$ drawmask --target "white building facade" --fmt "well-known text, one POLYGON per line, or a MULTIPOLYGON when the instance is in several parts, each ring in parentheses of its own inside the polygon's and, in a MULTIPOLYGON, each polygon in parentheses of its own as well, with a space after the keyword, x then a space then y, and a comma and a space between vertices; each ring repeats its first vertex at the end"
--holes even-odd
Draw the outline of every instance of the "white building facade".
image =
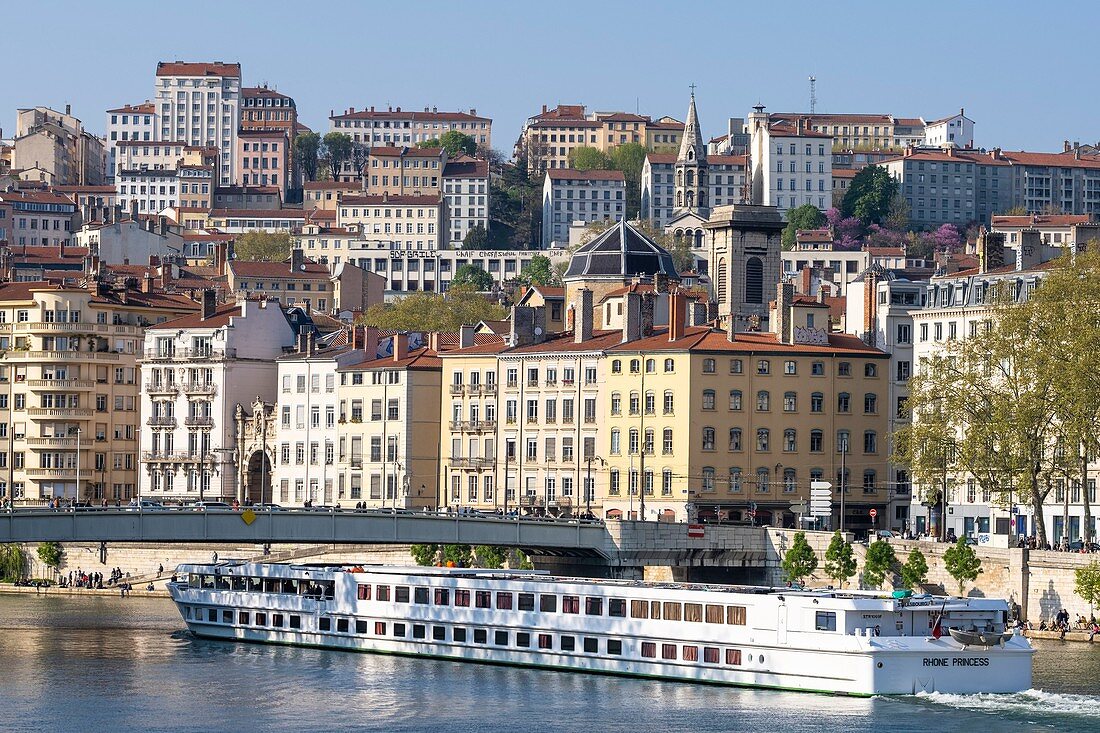
POLYGON ((107 176, 108 182, 114 182, 118 168, 117 143, 134 141, 150 142, 156 139, 158 125, 155 105, 149 101, 138 105, 128 105, 107 111, 107 134, 106 143, 108 159, 107 176))
POLYGON ((808 204, 824 211, 832 206, 832 138, 829 134, 814 131, 797 119, 794 124, 772 123, 759 105, 750 117, 752 176, 752 201, 756 204, 775 206, 784 214, 788 209, 808 204))
POLYGON ((235 155, 241 116, 241 69, 238 63, 225 63, 159 62, 156 74, 156 105, 160 128, 158 140, 181 140, 192 146, 216 147, 219 152, 219 168, 217 178, 219 185, 230 185, 236 180, 235 155))
POLYGON ((543 189, 543 211, 542 244, 543 249, 567 247, 569 240, 569 227, 576 222, 590 223, 603 221, 612 222, 620 221, 625 214, 626 183, 622 171, 606 170, 579 171, 572 169, 551 169, 546 171, 543 189))
POLYGON ((473 227, 481 226, 487 233, 489 226, 489 171, 487 161, 466 158, 456 161, 448 161, 443 171, 443 190, 446 207, 448 211, 447 224, 447 241, 450 247, 457 248, 462 247, 466 236, 473 227))

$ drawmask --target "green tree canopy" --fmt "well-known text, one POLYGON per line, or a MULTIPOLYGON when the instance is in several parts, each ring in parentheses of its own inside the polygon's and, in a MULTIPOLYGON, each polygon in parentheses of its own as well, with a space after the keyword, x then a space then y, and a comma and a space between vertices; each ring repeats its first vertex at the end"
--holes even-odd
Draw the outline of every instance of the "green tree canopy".
POLYGON ((25 572, 26 558, 21 546, 15 543, 0 544, 0 581, 10 583, 20 580, 24 577, 25 572))
POLYGON ((501 569, 508 557, 509 552, 508 548, 493 546, 478 546, 474 548, 475 558, 475 562, 478 567, 493 569, 501 569))
POLYGON ((37 550, 37 554, 40 560, 47 566, 56 571, 60 566, 63 554, 63 546, 58 542, 43 542, 38 545, 37 550))
POLYGON ((606 170, 611 168, 611 159, 607 154, 597 148, 588 146, 579 146, 570 150, 567 160, 570 168, 583 171, 588 170, 606 170))
POLYGON ((483 224, 478 223, 472 227, 466 234, 463 240, 464 247, 470 249, 483 249, 488 245, 489 239, 488 232, 483 224))
POLYGON ((334 131, 325 134, 323 138, 324 152, 333 181, 337 179, 343 163, 350 160, 354 149, 354 142, 349 134, 334 131))
POLYGON ((438 138, 433 138, 416 144, 418 148, 443 148, 447 153, 449 157, 455 157, 461 153, 471 156, 475 156, 478 147, 476 141, 470 136, 456 130, 452 130, 445 133, 438 138))
POLYGON ((288 232, 267 232, 259 230, 253 230, 236 237, 234 241, 234 255, 237 260, 250 261, 282 262, 290 257, 294 242, 288 232))
POLYGON ((550 259, 543 255, 534 255, 528 265, 523 268, 519 275, 519 281, 525 284, 532 285, 547 286, 553 284, 557 277, 551 265, 550 259))
POLYGON ((900 573, 903 584, 908 589, 912 590, 926 582, 928 567, 926 559, 922 552, 918 549, 914 547, 909 554, 906 562, 900 569, 900 573))
POLYGON ((451 281, 451 287, 459 287, 468 286, 479 292, 484 292, 492 289, 494 282, 493 278, 483 269, 476 265, 467 263, 457 268, 451 281))
POLYGON ((436 544, 412 544, 410 547, 410 553, 418 566, 433 566, 437 564, 440 550, 440 545, 436 544))
POLYGON ((443 546, 443 560, 444 564, 452 563, 458 567, 472 567, 473 553, 472 546, 463 544, 448 544, 443 546))
POLYGON ((841 210, 844 217, 854 216, 860 219, 864 225, 881 224, 890 213, 892 201, 898 192, 898 183, 883 166, 869 165, 856 174, 843 198, 841 210))
POLYGON ((1088 564, 1075 569, 1075 593, 1090 605, 1090 611, 1100 604, 1100 561, 1094 560, 1088 564))
POLYGON ((378 328, 428 332, 455 332, 463 325, 472 325, 484 320, 501 320, 507 316, 505 309, 469 288, 452 286, 445 294, 418 291, 389 303, 371 306, 360 318, 361 323, 378 328))
POLYGON ((843 588, 846 581, 856 573, 857 565, 851 544, 845 540, 840 531, 835 530, 825 554, 824 571, 829 578, 835 581, 838 587, 843 588))
POLYGON ((799 531, 795 533, 791 546, 784 555, 781 566, 785 578, 790 581, 801 585, 804 579, 813 573, 818 564, 817 556, 808 543, 804 532, 799 531))
POLYGON ((317 133, 312 131, 299 134, 294 141, 294 156, 296 163, 300 166, 306 181, 315 181, 317 177, 319 156, 321 145, 321 136, 317 133))
POLYGON ((877 540, 869 545, 866 553, 863 572, 863 584, 869 587, 880 588, 897 563, 896 557, 893 549, 889 543, 883 540, 877 540))
POLYGON ((960 537, 957 542, 946 550, 943 557, 945 569, 958 584, 959 594, 963 594, 966 583, 974 581, 982 571, 981 560, 977 555, 972 546, 968 545, 965 537, 960 537))
POLYGON ((806 204, 787 210, 788 223, 782 234, 782 245, 784 250, 790 250, 796 245, 796 232, 800 230, 818 229, 825 221, 824 214, 816 207, 811 204, 806 204))
POLYGON ((642 144, 632 142, 618 145, 612 148, 609 153, 610 168, 621 171, 624 175, 625 183, 625 217, 630 220, 637 218, 640 210, 642 172, 646 156, 648 152, 642 144))

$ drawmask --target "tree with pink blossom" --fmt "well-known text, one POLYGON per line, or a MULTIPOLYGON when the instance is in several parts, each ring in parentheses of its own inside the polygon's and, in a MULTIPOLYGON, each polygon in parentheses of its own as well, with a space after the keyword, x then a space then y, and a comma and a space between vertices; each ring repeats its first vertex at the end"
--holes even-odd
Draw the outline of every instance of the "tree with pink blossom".
POLYGON ((940 251, 952 252, 957 251, 962 242, 962 237, 957 227, 949 223, 945 223, 934 232, 932 237, 937 250, 940 251))

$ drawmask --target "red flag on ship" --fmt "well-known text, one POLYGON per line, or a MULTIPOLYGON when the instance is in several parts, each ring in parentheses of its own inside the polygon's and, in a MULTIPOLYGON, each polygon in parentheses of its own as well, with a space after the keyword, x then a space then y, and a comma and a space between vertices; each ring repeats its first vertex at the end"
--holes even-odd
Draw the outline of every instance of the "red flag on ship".
POLYGON ((942 618, 946 605, 946 600, 945 600, 940 612, 937 616, 931 632, 934 639, 940 639, 943 634, 941 623, 942 618))

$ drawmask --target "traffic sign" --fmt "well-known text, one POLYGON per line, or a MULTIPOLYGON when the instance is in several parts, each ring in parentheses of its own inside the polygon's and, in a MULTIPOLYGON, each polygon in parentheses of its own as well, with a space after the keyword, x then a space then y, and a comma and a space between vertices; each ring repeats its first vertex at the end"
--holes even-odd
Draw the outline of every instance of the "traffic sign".
POLYGON ((809 505, 803 501, 798 501, 790 503, 790 511, 797 514, 804 514, 809 509, 809 505))
POLYGON ((877 516, 877 511, 875 508, 871 508, 869 512, 870 517, 873 519, 877 516))
POLYGON ((832 488, 832 484, 830 482, 817 480, 810 481, 811 490, 815 490, 820 489, 828 490, 832 488))

